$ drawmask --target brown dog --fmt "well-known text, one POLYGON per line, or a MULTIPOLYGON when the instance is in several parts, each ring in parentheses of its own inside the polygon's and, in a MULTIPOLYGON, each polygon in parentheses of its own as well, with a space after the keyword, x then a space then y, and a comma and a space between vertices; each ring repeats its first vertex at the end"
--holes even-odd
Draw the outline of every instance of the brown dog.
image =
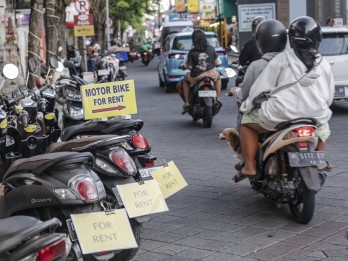
POLYGON ((242 159, 242 151, 239 133, 238 132, 235 128, 225 128, 222 133, 219 134, 220 141, 221 140, 225 140, 228 144, 231 149, 236 153, 239 159, 242 159))

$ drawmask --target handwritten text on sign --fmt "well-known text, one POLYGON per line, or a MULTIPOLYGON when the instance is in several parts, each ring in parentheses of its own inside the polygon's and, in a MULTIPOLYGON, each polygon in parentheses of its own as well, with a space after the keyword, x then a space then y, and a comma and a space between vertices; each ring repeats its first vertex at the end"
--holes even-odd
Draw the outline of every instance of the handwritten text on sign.
POLYGON ((77 37, 90 36, 95 36, 94 25, 84 25, 82 26, 74 26, 74 36, 77 37))
POLYGON ((111 82, 96 84, 86 85, 81 87, 82 101, 83 99, 84 115, 85 119, 92 119, 117 116, 128 114, 133 114, 137 113, 137 109, 135 93, 134 82, 133 80, 125 80, 127 81, 111 82))
POLYGON ((84 214, 71 215, 71 216, 83 254, 86 254, 98 252, 123 249, 136 248, 137 244, 125 210, 120 208, 119 210, 115 210, 113 214, 105 214, 105 212, 100 212, 84 214))
POLYGON ((152 214, 167 211, 169 210, 161 192, 156 181, 154 180, 144 181, 144 184, 140 185, 138 183, 134 183, 122 185, 117 185, 117 188, 130 218, 152 214))
POLYGON ((187 186, 187 183, 174 163, 172 161, 168 163, 168 166, 164 166, 163 168, 156 169, 151 175, 158 183, 164 198, 168 198, 170 196, 174 194, 183 188, 187 186))

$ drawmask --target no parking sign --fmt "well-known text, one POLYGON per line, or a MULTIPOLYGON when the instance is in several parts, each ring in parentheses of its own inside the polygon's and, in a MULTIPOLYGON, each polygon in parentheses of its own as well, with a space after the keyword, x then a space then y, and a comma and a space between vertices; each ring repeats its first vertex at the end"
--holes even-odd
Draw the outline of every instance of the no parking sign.
POLYGON ((88 0, 75 0, 75 9, 80 13, 85 13, 89 12, 89 11, 91 7, 90 1, 88 0))

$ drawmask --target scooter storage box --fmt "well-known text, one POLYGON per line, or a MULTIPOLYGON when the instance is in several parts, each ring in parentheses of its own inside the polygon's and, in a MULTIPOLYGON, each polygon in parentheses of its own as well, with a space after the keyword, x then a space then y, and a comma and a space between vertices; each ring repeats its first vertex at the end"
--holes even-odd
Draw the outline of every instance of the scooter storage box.
POLYGON ((124 62, 128 61, 128 53, 126 52, 116 52, 116 54, 117 58, 121 61, 119 62, 124 62))

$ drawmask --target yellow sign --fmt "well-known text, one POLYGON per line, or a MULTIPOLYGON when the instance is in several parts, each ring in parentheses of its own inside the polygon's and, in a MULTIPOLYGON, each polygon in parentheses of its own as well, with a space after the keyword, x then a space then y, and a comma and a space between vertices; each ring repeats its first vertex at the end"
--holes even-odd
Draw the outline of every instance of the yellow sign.
POLYGON ((188 10, 186 11, 193 13, 198 13, 199 11, 199 1, 197 0, 188 0, 188 10))
POLYGON ((183 188, 187 186, 187 183, 174 163, 172 161, 168 163, 168 166, 163 166, 165 167, 157 169, 152 173, 151 174, 152 176, 158 183, 164 198, 168 198, 170 196, 174 194, 183 188))
POLYGON ((94 36, 95 34, 94 29, 94 25, 85 25, 83 26, 74 26, 74 36, 77 37, 90 36, 94 36))
POLYGON ((8 122, 6 117, 0 124, 0 129, 4 129, 8 126, 8 122))
POLYGON ((35 131, 36 129, 36 125, 32 124, 29 124, 28 126, 24 128, 25 131, 29 133, 31 133, 35 131))
POLYGON ((135 95, 134 80, 125 80, 127 81, 111 82, 96 84, 86 85, 81 87, 81 92, 84 110, 84 115, 85 119, 92 119, 117 116, 129 114, 133 114, 137 113, 136 97, 135 95))
POLYGON ((71 216, 73 223, 83 254, 114 250, 134 248, 138 247, 137 243, 135 239, 125 209, 120 209, 111 214, 107 214, 103 212, 90 213, 86 214, 72 214, 71 216))
POLYGON ((175 0, 175 11, 179 13, 180 12, 185 12, 186 10, 185 4, 185 0, 175 0))
POLYGON ((117 188, 127 211, 129 217, 132 218, 151 214, 163 212, 169 210, 157 183, 155 180, 149 180, 144 182, 144 184, 134 183, 121 185, 117 185, 117 188))

